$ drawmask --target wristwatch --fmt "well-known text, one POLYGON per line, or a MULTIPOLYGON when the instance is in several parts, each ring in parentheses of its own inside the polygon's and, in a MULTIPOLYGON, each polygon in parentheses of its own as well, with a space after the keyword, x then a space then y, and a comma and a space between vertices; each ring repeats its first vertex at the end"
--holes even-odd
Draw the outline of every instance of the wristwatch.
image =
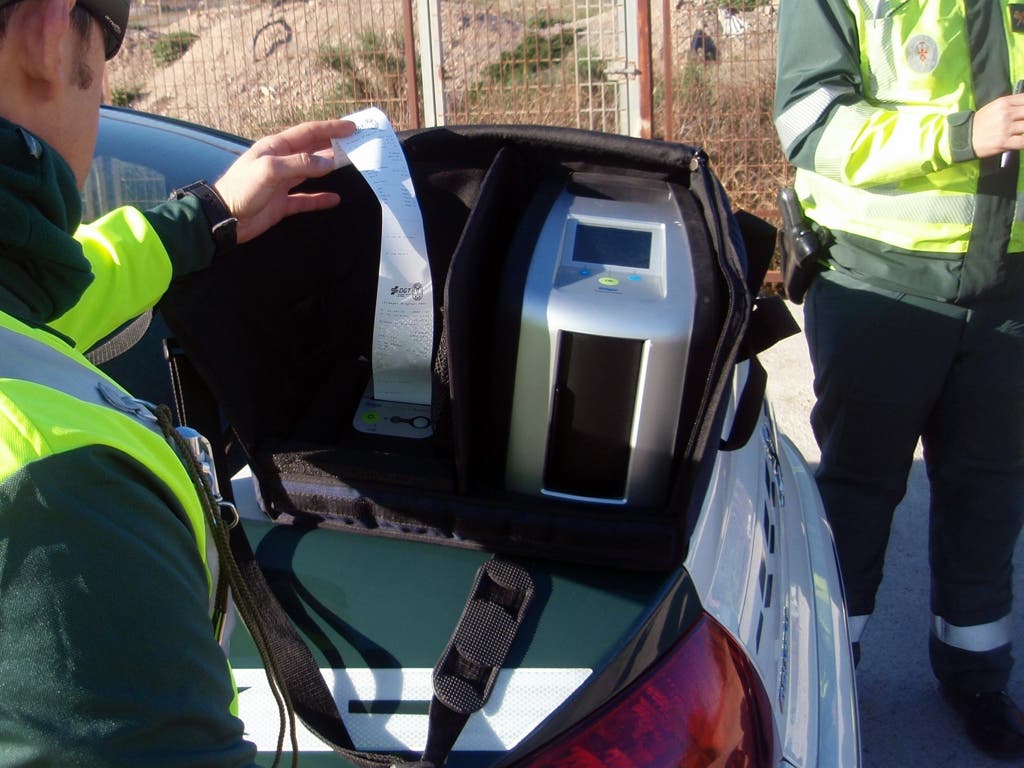
POLYGON ((171 193, 170 200, 180 200, 189 195, 193 196, 199 200, 200 206, 210 227, 211 234, 215 244, 215 255, 219 256, 234 248, 237 244, 237 218, 233 216, 224 201, 214 187, 205 180, 199 180, 181 188, 176 189, 171 193))

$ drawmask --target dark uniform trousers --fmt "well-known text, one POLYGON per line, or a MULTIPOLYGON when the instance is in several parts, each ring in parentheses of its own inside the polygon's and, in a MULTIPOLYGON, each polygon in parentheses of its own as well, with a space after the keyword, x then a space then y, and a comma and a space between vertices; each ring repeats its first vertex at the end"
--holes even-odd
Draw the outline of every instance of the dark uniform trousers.
MULTIPOLYGON (((1005 299, 969 309, 874 288, 834 270, 818 276, 805 301, 805 326, 814 372, 816 402, 810 419, 822 455, 816 476, 836 542, 851 616, 867 616, 874 610, 894 509, 903 497, 917 442, 921 437, 931 492, 929 547, 932 615, 961 629, 1004 620, 1012 611, 1012 559, 1024 508, 1024 297, 1005 299)), ((932 668, 941 683, 972 691, 1005 689, 1012 662, 1009 642, 969 650, 939 641, 933 632, 930 645, 932 668)))

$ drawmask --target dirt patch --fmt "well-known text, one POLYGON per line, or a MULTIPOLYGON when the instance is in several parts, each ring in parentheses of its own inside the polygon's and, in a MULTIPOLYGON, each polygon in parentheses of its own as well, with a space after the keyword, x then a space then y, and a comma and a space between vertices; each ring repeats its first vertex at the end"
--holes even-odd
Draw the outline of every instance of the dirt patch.
MULTIPOLYGON (((121 54, 110 63, 108 84, 111 94, 137 94, 131 105, 136 109, 174 116, 246 135, 277 122, 286 122, 330 109, 330 100, 342 75, 322 62, 321 52, 328 48, 361 51, 395 61, 401 60, 405 21, 400 3, 379 0, 364 0, 350 5, 331 0, 301 0, 297 2, 246 4, 209 8, 195 7, 178 11, 170 22, 159 28, 130 28, 121 54), (186 30, 199 37, 180 59, 163 67, 153 62, 152 46, 163 35, 186 30), (388 50, 367 51, 376 42, 388 45, 388 50)), ((446 61, 445 75, 448 86, 460 90, 479 77, 483 68, 522 40, 523 22, 481 9, 474 2, 443 2, 441 8, 446 61)))
MULTIPOLYGON (((280 0, 256 3, 179 0, 174 4, 137 1, 124 47, 108 68, 109 101, 129 101, 134 108, 189 120, 251 137, 307 116, 343 114, 361 106, 357 94, 347 103, 338 87, 344 76, 323 63, 323 50, 366 50, 369 40, 388 46, 378 53, 396 67, 388 82, 390 93, 376 92, 362 98, 384 107, 399 128, 411 122, 402 92, 400 64, 406 20, 399 0, 280 0), (152 47, 162 35, 187 31, 199 37, 180 59, 164 67, 154 62, 152 47)), ((556 0, 481 3, 477 0, 444 0, 439 2, 445 91, 454 105, 463 103, 464 94, 481 83, 485 68, 521 43, 545 14, 555 20, 566 5, 556 0)), ((671 62, 678 67, 705 57, 706 49, 694 50, 693 39, 697 30, 704 30, 715 51, 715 79, 751 81, 749 60, 758 55, 764 62, 758 70, 771 69, 774 54, 751 53, 751 45, 774 44, 774 4, 749 13, 725 16, 711 0, 673 0, 671 62)), ((615 12, 606 10, 579 21, 545 27, 550 35, 570 25, 575 28, 580 42, 617 66, 615 46, 602 42, 619 36, 622 25, 615 12)), ((651 31, 655 76, 661 76, 663 43, 661 3, 653 2, 651 31)), ((411 22, 418 33, 418 19, 411 22)))
MULTIPOLYGON (((123 50, 108 66, 109 94, 139 94, 132 107, 208 125, 253 139, 308 117, 348 114, 371 103, 382 108, 399 130, 413 125, 399 65, 405 21, 401 0, 160 0, 134 0, 131 26, 123 50), (360 49, 371 39, 389 42, 390 50, 378 52, 395 72, 380 89, 342 96, 338 88, 349 79, 323 63, 323 48, 360 49), (199 38, 181 59, 163 67, 153 62, 152 47, 162 34, 189 31, 199 38)), ((673 110, 671 120, 665 119, 662 3, 652 0, 651 36, 654 86, 653 135, 704 147, 736 204, 765 217, 775 216, 775 192, 792 174, 781 153, 771 117, 774 88, 777 0, 737 15, 720 10, 717 0, 672 0, 670 9, 673 110), (714 48, 693 45, 696 32, 703 31, 714 48)), ((524 83, 488 83, 484 69, 518 47, 529 33, 556 34, 570 27, 576 31, 576 55, 596 56, 611 70, 627 71, 638 62, 621 59, 622 19, 608 0, 439 0, 447 122, 539 123, 616 131, 622 109, 612 85, 573 81, 574 62, 568 60, 544 80, 536 78, 524 83), (587 19, 571 20, 574 5, 591 11, 587 19)), ((622 74, 609 76, 607 82, 621 81, 622 74)), ((418 36, 418 18, 411 19, 418 36)))

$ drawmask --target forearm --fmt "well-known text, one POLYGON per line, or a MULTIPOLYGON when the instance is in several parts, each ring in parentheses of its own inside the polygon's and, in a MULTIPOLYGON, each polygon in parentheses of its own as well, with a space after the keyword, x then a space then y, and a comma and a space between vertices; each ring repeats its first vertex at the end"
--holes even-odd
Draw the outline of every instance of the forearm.
POLYGON ((774 116, 781 143, 788 158, 799 167, 813 168, 814 156, 820 137, 836 108, 842 104, 855 104, 862 101, 861 75, 854 20, 844 2, 833 0, 781 0, 779 11, 777 68, 774 116))
POLYGON ((173 275, 173 266, 166 249, 142 213, 134 208, 125 207, 114 210, 90 225, 82 225, 75 234, 95 278, 73 307, 52 323, 54 329, 73 339, 80 349, 86 349, 125 322, 154 306, 166 290, 173 275))

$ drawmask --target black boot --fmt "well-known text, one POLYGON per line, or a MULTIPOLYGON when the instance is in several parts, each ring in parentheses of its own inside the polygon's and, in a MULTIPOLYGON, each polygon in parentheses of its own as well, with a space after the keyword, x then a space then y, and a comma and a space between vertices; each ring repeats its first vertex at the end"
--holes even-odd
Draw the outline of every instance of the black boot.
POLYGON ((1020 710, 1006 691, 979 693, 969 693, 952 690, 944 687, 943 694, 951 703, 963 722, 968 736, 977 748, 992 756, 1003 758, 1024 758, 1024 713, 1020 710))

